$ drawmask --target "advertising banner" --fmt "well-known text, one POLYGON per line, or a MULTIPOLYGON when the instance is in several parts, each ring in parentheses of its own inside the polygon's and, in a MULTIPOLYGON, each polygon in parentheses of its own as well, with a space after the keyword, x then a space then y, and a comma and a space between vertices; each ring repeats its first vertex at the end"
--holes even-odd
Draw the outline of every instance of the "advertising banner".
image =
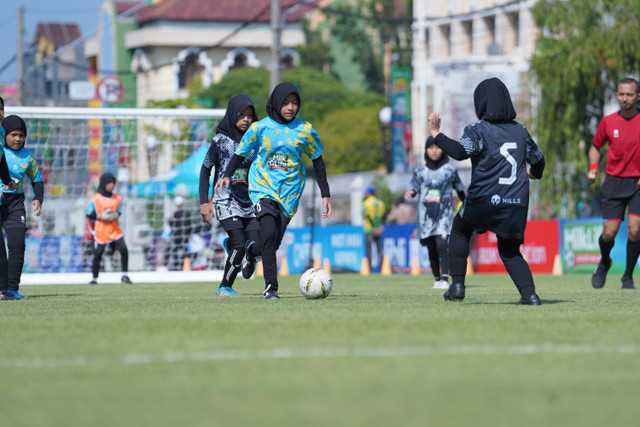
MULTIPOLYGON (((580 273, 593 273, 600 259, 600 252, 598 240, 603 230, 602 218, 586 218, 582 219, 562 220, 561 225, 562 230, 561 249, 563 272, 580 273)), ((623 274, 626 262, 627 226, 626 220, 621 223, 619 231, 616 237, 614 246, 610 255, 613 261, 610 272, 623 274)))
MULTIPOLYGON (((532 220, 528 221, 525 233, 525 241, 521 248, 521 252, 530 266, 533 273, 552 273, 555 257, 558 253, 559 243, 559 220, 551 220, 532 220)), ((506 272, 498 252, 496 235, 490 231, 485 233, 474 235, 471 243, 470 254, 474 272, 479 273, 502 273, 506 272)))

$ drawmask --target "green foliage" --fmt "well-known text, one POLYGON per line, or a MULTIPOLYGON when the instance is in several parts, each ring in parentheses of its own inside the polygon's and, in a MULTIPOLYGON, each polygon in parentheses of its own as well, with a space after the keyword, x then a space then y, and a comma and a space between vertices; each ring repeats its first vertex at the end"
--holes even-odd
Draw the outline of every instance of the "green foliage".
POLYGON ((640 8, 637 0, 540 0, 533 9, 536 22, 541 31, 538 48, 531 64, 541 91, 541 100, 536 123, 537 141, 546 157, 547 167, 546 177, 540 182, 541 201, 551 215, 576 216, 580 203, 588 203, 590 190, 586 176, 588 163, 587 154, 598 122, 602 117, 605 103, 611 99, 618 80, 629 74, 637 74, 640 70, 640 8), (561 208, 563 200, 567 201, 566 213, 561 208))
MULTIPOLYGON (((301 67, 283 71, 280 80, 291 82, 300 90, 302 98, 301 118, 312 123, 318 132, 325 148, 324 157, 331 173, 339 173, 371 170, 382 166, 383 162, 381 134, 377 119, 378 111, 388 103, 387 97, 376 94, 358 94, 350 91, 336 79, 314 69, 301 67), (379 147, 374 152, 371 147, 379 147)), ((260 118, 264 118, 266 114, 265 106, 269 96, 268 71, 262 68, 245 68, 231 71, 217 84, 205 92, 214 97, 214 108, 226 108, 229 99, 238 94, 245 94, 253 100, 260 118)))
POLYGON ((258 116, 262 118, 266 116, 265 106, 269 96, 269 71, 265 68, 260 68, 246 67, 232 70, 223 77, 220 82, 211 86, 207 89, 203 91, 202 96, 209 96, 213 98, 213 102, 214 108, 226 108, 230 99, 239 94, 244 94, 252 99, 256 108, 258 116))
POLYGON ((378 168, 382 165, 384 160, 383 156, 382 139, 377 117, 379 109, 378 107, 362 107, 339 110, 327 114, 323 120, 314 125, 322 141, 324 147, 323 156, 330 174, 373 170, 378 168))
POLYGON ((334 60, 330 55, 330 46, 322 40, 322 36, 320 31, 311 29, 308 20, 304 19, 302 22, 302 28, 305 35, 306 43, 297 47, 297 51, 300 56, 301 65, 318 71, 325 72, 329 70, 334 60))

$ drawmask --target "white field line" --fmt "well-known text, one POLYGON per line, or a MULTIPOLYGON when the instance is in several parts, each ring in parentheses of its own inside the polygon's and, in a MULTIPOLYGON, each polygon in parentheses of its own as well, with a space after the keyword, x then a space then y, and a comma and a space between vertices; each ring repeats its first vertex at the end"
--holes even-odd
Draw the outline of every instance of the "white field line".
POLYGON ((568 345, 546 344, 531 344, 529 345, 474 345, 435 347, 427 346, 399 347, 361 347, 347 348, 333 347, 297 349, 293 348, 284 348, 268 350, 219 350, 188 352, 168 352, 160 354, 131 353, 115 358, 102 358, 77 355, 64 358, 0 358, 0 368, 22 369, 41 368, 59 368, 110 365, 142 365, 158 363, 209 362, 300 359, 325 358, 380 358, 424 356, 509 355, 564 354, 617 354, 621 353, 634 354, 640 353, 640 346, 631 344, 627 345, 568 345))

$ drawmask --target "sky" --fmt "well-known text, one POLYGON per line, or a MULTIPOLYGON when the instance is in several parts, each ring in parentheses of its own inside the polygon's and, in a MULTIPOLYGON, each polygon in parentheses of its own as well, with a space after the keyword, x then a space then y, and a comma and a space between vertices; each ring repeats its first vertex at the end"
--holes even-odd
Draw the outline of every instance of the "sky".
MULTIPOLYGON (((0 58, 0 70, 17 53, 17 25, 18 7, 22 6, 24 11, 23 18, 24 31, 23 36, 23 41, 26 47, 33 41, 38 22, 77 23, 80 27, 82 36, 89 39, 96 36, 99 19, 99 10, 104 0, 2 0, 3 5, 0 17, 0 43, 2 47, 0 58)), ((0 84, 16 83, 16 67, 15 62, 0 74, 0 84)))

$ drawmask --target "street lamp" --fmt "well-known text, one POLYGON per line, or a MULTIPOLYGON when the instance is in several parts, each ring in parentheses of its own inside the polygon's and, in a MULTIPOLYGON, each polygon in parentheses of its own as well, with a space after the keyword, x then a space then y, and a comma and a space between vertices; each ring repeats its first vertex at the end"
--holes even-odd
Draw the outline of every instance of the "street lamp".
POLYGON ((382 146, 384 159, 384 163, 387 171, 387 173, 391 173, 393 168, 393 164, 391 156, 391 132, 392 110, 390 106, 385 106, 379 111, 378 116, 379 123, 381 131, 382 141, 382 146))

